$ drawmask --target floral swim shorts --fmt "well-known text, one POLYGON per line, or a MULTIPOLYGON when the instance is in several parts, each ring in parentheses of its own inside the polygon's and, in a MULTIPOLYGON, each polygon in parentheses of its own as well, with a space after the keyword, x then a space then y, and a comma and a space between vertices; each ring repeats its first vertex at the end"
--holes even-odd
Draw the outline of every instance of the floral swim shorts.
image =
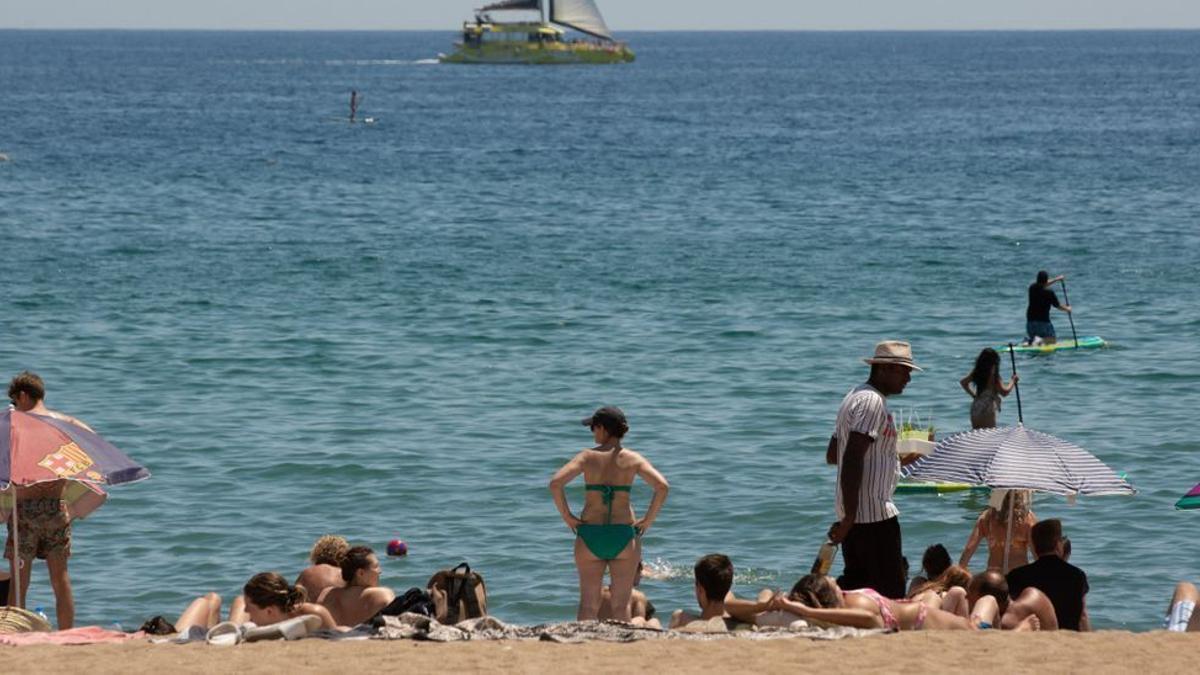
MULTIPOLYGON (((19 546, 21 559, 46 558, 64 559, 70 557, 71 530, 65 502, 59 499, 32 499, 18 502, 19 546)), ((11 559, 13 550, 12 524, 10 519, 8 525, 8 539, 5 546, 5 557, 11 559)))

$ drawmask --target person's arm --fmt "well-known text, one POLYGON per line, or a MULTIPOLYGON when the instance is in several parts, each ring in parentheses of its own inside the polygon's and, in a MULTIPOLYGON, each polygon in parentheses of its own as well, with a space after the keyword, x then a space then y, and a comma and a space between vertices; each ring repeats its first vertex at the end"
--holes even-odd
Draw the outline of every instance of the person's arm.
POLYGON ((970 387, 971 379, 971 375, 970 373, 960 380, 960 385, 967 394, 973 398, 975 398, 975 394, 970 387))
POLYGON ((651 502, 643 516, 634 523, 634 527, 644 534, 656 519, 667 497, 669 490, 669 485, 666 479, 653 466, 649 461, 642 456, 638 468, 637 474, 644 481, 653 488, 654 492, 651 502))
POLYGON ((969 562, 975 553, 984 534, 985 521, 987 513, 986 512, 978 518, 976 524, 971 533, 960 556, 959 562, 959 566, 969 569, 969 562))
POLYGON ((1027 560, 1037 561, 1037 555, 1032 537, 1032 527, 1038 523, 1036 516, 1031 511, 1027 516, 1027 526, 1028 528, 1025 534, 1026 536, 1027 548, 1027 560))
POLYGON ((550 481, 549 486, 555 505, 559 512, 561 517, 570 529, 574 531, 582 521, 571 513, 565 494, 565 486, 583 472, 583 453, 580 453, 558 470, 550 481))
POLYGON ((757 614, 768 610, 774 598, 769 599, 764 602, 753 601, 744 599, 739 599, 731 591, 728 592, 724 602, 725 609, 728 614, 739 621, 745 623, 754 624, 756 619, 757 614))
POLYGON ((322 624, 321 629, 346 631, 348 627, 338 626, 328 609, 323 606, 310 603, 304 603, 299 606, 300 614, 313 615, 318 616, 321 620, 322 624))
POLYGON ((392 589, 385 587, 377 587, 366 590, 362 599, 364 607, 367 611, 369 617, 372 617, 391 603, 395 598, 395 594, 392 589))
POLYGON ((863 433, 852 431, 849 435, 846 448, 842 456, 840 482, 844 517, 830 529, 829 536, 832 543, 839 544, 845 539, 855 522, 862 479, 865 455, 873 441, 871 437, 863 433))
POLYGON ((1002 396, 1006 396, 1010 394, 1018 382, 1019 380, 1019 375, 1014 373, 1012 378, 1008 383, 1004 383, 1001 377, 997 373, 996 384, 997 389, 1002 396))
POLYGON ((1089 617, 1086 606, 1086 597, 1084 600, 1084 605, 1081 613, 1080 622, 1080 632, 1091 632, 1092 630, 1089 617))
POLYGON ((813 608, 786 598, 782 598, 777 605, 782 609, 805 619, 811 619, 827 623, 859 628, 883 628, 883 622, 878 613, 866 609, 856 608, 813 608))
POLYGON ((825 459, 827 464, 832 465, 837 465, 837 436, 835 434, 831 436, 827 447, 825 459))

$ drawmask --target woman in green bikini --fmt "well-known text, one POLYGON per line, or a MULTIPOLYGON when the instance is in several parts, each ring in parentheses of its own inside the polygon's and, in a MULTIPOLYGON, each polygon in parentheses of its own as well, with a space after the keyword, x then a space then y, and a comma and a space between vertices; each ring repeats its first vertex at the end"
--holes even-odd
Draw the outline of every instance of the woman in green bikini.
POLYGON ((580 582, 579 620, 596 620, 600 608, 604 573, 607 568, 611 578, 611 602, 614 620, 630 621, 629 602, 641 557, 640 538, 654 522, 667 496, 669 487, 665 478, 641 454, 622 446, 622 439, 629 430, 625 415, 619 408, 606 405, 582 422, 592 430, 596 446, 582 451, 556 472, 549 485, 557 509, 569 528, 577 535, 574 551, 580 582), (630 488, 634 478, 639 476, 654 489, 654 495, 644 517, 636 518, 630 502, 630 488), (586 486, 584 507, 579 517, 574 516, 566 500, 565 486, 581 474, 585 477, 586 486))

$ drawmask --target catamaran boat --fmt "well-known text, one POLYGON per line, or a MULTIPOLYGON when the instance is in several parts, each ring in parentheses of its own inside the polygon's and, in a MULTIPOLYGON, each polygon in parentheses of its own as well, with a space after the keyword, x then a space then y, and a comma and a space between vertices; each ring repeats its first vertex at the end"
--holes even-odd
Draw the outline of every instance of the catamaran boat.
POLYGON ((487 64, 600 64, 632 62, 635 55, 625 43, 615 40, 593 0, 500 0, 476 10, 474 20, 464 22, 461 42, 456 43, 453 54, 439 54, 439 61, 443 63, 487 64), (537 16, 522 20, 498 21, 491 17, 492 12, 536 12, 537 16), (589 36, 583 39, 569 39, 566 28, 589 36))

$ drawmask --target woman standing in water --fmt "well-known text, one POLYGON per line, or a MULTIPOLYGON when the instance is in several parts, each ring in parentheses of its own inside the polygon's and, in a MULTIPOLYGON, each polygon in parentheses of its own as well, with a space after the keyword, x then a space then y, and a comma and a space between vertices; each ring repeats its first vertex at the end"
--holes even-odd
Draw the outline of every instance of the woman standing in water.
POLYGON ((1001 408, 1001 398, 1009 395, 1019 380, 1015 372, 1009 384, 1004 383, 999 373, 1000 359, 999 355, 993 348, 984 348, 978 356, 972 372, 960 381, 960 385, 973 399, 970 416, 973 429, 992 428, 996 427, 996 417, 1001 408))
POLYGON ((959 566, 967 568, 981 541, 986 539, 988 546, 988 569, 1000 570, 1005 574, 1012 569, 1029 563, 1031 555, 1036 559, 1033 548, 1031 530, 1038 520, 1030 509, 1028 490, 1007 490, 998 508, 990 506, 981 513, 960 557, 959 566), (1005 540, 1010 540, 1008 566, 1004 568, 1005 540), (1010 539, 1009 524, 1010 517, 1012 522, 1010 539))
POLYGON ((614 619, 629 622, 630 618, 629 602, 641 557, 640 538, 654 522, 667 496, 669 487, 665 478, 640 454, 623 446, 622 441, 629 428, 624 413, 617 407, 605 406, 582 422, 591 429, 596 446, 582 451, 556 472, 549 485, 556 506, 565 523, 577 535, 574 551, 580 582, 579 620, 595 620, 600 609, 604 574, 607 569, 611 577, 611 603, 614 619), (639 477, 653 488, 654 494, 643 518, 636 518, 630 502, 630 489, 635 477, 639 477), (579 517, 574 516, 566 500, 565 486, 581 474, 585 477, 585 505, 579 517))

